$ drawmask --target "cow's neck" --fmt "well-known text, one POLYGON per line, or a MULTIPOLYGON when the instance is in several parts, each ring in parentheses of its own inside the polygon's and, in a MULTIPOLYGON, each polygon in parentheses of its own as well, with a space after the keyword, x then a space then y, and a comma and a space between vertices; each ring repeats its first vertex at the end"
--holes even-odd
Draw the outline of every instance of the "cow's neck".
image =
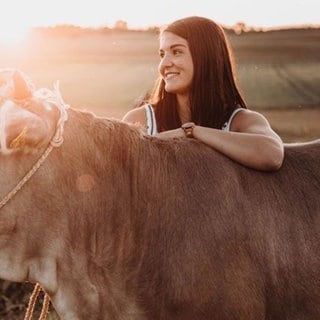
POLYGON ((21 282, 28 281, 34 283, 39 282, 46 291, 51 292, 55 291, 57 286, 57 282, 56 259, 48 253, 42 252, 42 256, 25 256, 26 249, 24 246, 20 246, 14 249, 7 247, 0 251, 0 278, 10 281, 17 282, 21 282))

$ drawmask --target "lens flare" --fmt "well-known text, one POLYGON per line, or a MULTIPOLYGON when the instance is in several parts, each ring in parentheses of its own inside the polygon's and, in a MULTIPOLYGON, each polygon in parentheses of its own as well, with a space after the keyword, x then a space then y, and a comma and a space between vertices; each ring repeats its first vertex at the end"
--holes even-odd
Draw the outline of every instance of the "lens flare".
POLYGON ((0 25, 0 45, 15 45, 20 43, 24 41, 29 31, 29 28, 23 25, 12 24, 10 25, 6 25, 5 27, 0 25))

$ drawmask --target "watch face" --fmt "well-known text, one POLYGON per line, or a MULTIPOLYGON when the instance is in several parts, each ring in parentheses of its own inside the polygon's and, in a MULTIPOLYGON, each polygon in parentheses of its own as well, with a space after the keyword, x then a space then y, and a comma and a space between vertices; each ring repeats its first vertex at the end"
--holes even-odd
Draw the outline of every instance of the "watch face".
POLYGON ((188 123, 184 123, 181 127, 184 131, 185 134, 187 138, 193 138, 193 129, 195 125, 193 122, 186 122, 188 123))
POLYGON ((192 122, 186 122, 188 123, 184 123, 181 127, 184 129, 191 128, 195 126, 196 125, 192 122))

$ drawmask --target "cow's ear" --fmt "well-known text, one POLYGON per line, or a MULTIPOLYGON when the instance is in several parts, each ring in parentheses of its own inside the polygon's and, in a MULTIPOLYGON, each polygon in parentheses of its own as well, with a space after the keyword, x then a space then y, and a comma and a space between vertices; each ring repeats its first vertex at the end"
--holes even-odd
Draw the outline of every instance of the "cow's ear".
POLYGON ((26 148, 28 149, 42 146, 48 143, 50 139, 50 131, 45 121, 37 115, 27 110, 22 108, 11 102, 7 102, 6 105, 1 107, 0 120, 0 132, 1 152, 9 152, 14 150, 26 148))
POLYGON ((20 71, 15 71, 13 75, 13 86, 14 84, 13 93, 13 98, 19 100, 30 98, 32 96, 32 92, 29 85, 27 80, 26 79, 20 71))

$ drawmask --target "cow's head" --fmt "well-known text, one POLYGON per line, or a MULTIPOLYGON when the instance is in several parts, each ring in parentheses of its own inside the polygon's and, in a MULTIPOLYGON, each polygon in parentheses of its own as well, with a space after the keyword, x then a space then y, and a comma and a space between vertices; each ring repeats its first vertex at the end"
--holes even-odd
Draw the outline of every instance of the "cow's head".
POLYGON ((2 154, 7 154, 17 150, 21 150, 28 151, 37 149, 46 145, 55 133, 59 119, 66 118, 65 105, 62 100, 57 87, 52 91, 47 89, 36 89, 33 83, 21 71, 12 69, 2 69, 0 72, 0 150, 2 154))
MULTIPOLYGON (((25 281, 31 274, 31 270, 35 270, 30 259, 35 253, 42 255, 36 249, 40 242, 35 240, 42 236, 32 231, 38 223, 27 223, 29 220, 33 221, 39 219, 40 214, 47 211, 38 207, 47 193, 40 194, 37 204, 33 201, 40 187, 36 186, 47 175, 47 171, 37 172, 38 178, 36 183, 23 188, 21 182, 29 181, 25 177, 33 175, 36 170, 29 170, 34 168, 38 169, 40 159, 47 159, 42 155, 48 155, 47 151, 57 144, 56 140, 62 137, 63 125, 67 118, 67 106, 63 101, 57 86, 52 90, 41 88, 37 89, 27 76, 18 70, 10 69, 0 69, 0 204, 0 278, 13 281, 25 281), (19 192, 20 197, 14 196, 19 192), (29 219, 31 212, 33 219, 29 219)), ((32 275, 35 279, 39 279, 39 271, 32 275)), ((45 276, 49 280, 53 282, 52 278, 45 276)), ((43 263, 48 264, 47 259, 43 263)), ((55 287, 51 283, 50 288, 55 287)), ((44 232, 49 232, 43 228, 44 232)), ((44 276, 40 273, 40 278, 44 276)))

